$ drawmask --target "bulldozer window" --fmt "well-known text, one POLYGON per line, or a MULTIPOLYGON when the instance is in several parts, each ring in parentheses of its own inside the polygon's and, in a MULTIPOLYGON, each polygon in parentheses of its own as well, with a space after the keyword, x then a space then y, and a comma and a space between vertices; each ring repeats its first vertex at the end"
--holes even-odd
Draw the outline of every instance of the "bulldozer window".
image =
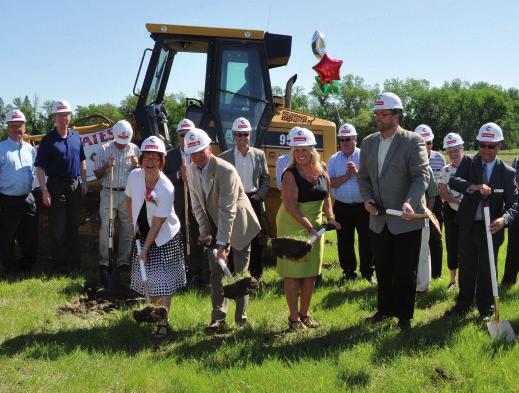
POLYGON ((161 84, 164 74, 165 67, 168 59, 169 50, 163 48, 160 53, 160 54, 154 74, 147 100, 146 104, 157 103, 157 95, 160 89, 161 84))

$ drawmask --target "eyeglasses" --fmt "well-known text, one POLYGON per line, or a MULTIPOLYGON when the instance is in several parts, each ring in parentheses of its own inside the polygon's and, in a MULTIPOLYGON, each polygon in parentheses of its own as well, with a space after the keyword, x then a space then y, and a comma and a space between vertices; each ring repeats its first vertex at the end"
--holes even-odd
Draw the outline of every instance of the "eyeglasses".
POLYGON ((393 115, 394 113, 391 112, 387 113, 388 112, 384 113, 381 112, 375 111, 374 114, 375 117, 385 117, 393 115))
POLYGON ((428 141, 424 143, 426 143, 426 145, 431 145, 434 143, 432 141, 428 141))
POLYGON ((143 160, 153 162, 160 162, 160 158, 154 157, 149 157, 145 156, 144 155, 143 160))
POLYGON ((236 137, 248 137, 250 134, 247 132, 245 132, 237 133, 236 132, 232 134, 236 137))
POLYGON ((177 136, 181 138, 184 138, 187 133, 182 133, 184 134, 178 133, 177 136))
POLYGON ((492 150, 496 149, 498 145, 491 145, 483 143, 479 143, 479 148, 492 150))
POLYGON ((342 142, 349 142, 355 138, 348 137, 346 138, 339 138, 339 141, 342 142))

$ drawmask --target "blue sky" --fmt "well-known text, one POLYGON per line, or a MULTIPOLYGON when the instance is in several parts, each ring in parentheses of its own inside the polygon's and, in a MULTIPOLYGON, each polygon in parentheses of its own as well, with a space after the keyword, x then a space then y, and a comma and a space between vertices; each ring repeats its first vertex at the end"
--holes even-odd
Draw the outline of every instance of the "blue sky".
MULTIPOLYGON (((41 102, 48 99, 65 98, 75 106, 108 102, 116 104, 130 94, 143 50, 153 44, 145 27, 146 22, 174 24, 255 29, 293 36, 292 56, 287 66, 270 72, 273 85, 283 86, 291 75, 298 73, 298 84, 308 91, 316 74, 311 68, 317 61, 310 48, 311 35, 317 28, 325 33, 328 53, 344 61, 340 74, 352 73, 361 76, 370 84, 382 84, 386 78, 416 78, 429 80, 434 87, 456 78, 471 82, 484 81, 508 87, 519 87, 519 25, 517 21, 519 1, 470 1, 466 0, 412 1, 403 0, 383 1, 248 1, 222 0, 218 1, 136 0, 65 0, 55 3, 37 0, 2 1, 0 31, 0 96, 9 104, 15 96, 38 96, 41 102)), ((173 70, 176 74, 170 90, 194 96, 202 89, 201 75, 203 70, 199 56, 176 61, 173 70)))

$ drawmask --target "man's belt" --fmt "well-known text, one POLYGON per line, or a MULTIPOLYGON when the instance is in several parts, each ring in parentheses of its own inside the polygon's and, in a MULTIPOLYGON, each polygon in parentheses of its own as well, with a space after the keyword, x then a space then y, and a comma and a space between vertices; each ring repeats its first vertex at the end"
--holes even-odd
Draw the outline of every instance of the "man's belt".
POLYGON ((116 188, 104 187, 104 188, 109 190, 111 189, 113 191, 125 191, 125 188, 124 187, 116 188))

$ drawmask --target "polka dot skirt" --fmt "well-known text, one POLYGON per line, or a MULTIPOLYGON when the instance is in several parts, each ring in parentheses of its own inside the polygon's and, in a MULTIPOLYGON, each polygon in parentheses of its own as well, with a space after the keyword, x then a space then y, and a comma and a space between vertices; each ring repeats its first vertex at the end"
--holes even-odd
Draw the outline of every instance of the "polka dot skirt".
MULTIPOLYGON (((162 246, 158 247, 153 243, 148 252, 148 260, 145 264, 146 271, 150 296, 168 296, 172 295, 186 286, 186 276, 182 238, 180 230, 173 238, 162 246)), ((134 246, 132 262, 130 289, 144 295, 144 293, 136 246, 134 246)))

